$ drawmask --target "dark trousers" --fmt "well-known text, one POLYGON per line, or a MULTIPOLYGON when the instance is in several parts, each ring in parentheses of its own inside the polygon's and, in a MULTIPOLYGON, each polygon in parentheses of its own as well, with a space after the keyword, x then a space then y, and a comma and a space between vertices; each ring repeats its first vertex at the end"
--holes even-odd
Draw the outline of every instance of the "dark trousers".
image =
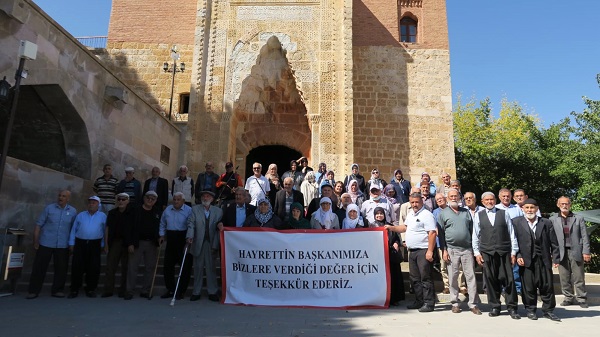
POLYGON ((552 312, 556 305, 556 301, 553 286, 551 267, 547 269, 540 257, 534 257, 529 267, 521 266, 519 271, 522 282, 522 300, 526 309, 531 312, 535 312, 537 308, 537 290, 539 289, 540 296, 542 300, 542 311, 545 313, 552 312))
POLYGON ((126 246, 124 248, 122 239, 112 241, 107 256, 107 262, 105 274, 104 291, 106 293, 114 293, 115 276, 119 263, 121 267, 121 272, 119 293, 126 293, 127 282, 126 284, 128 265, 128 251, 126 246))
POLYGON ((483 275, 488 297, 488 302, 492 308, 500 310, 501 306, 500 297, 503 286, 506 294, 506 301, 507 309, 512 310, 517 310, 518 301, 516 289, 513 276, 513 267, 510 260, 510 253, 500 255, 499 253, 489 254, 482 252, 481 253, 484 260, 483 270, 483 275))
POLYGON ((401 253, 397 251, 391 246, 389 249, 389 266, 391 286, 390 299, 390 303, 394 303, 405 299, 404 281, 403 279, 401 267, 402 257, 401 253))
POLYGON ((409 249, 409 273, 410 279, 415 295, 415 301, 418 303, 423 303, 433 307, 435 303, 434 285, 431 276, 433 263, 428 261, 426 258, 427 249, 409 249))
POLYGON ((85 291, 95 291, 98 284, 101 266, 101 239, 91 240, 85 240, 76 238, 73 254, 70 291, 74 292, 78 292, 82 285, 83 278, 83 274, 85 274, 85 291))
MULTIPOLYGON (((164 258, 164 277, 165 285, 169 292, 175 292, 176 283, 174 269, 176 265, 181 265, 186 242, 186 235, 187 231, 167 231, 166 234, 167 241, 164 258)), ((185 261, 181 273, 181 278, 179 282, 178 294, 185 294, 190 280, 193 258, 189 252, 185 257, 185 261)))
POLYGON ((36 253, 33 265, 28 292, 34 294, 38 294, 41 290, 51 258, 53 258, 54 268, 54 278, 51 293, 63 292, 66 281, 69 253, 68 248, 51 248, 40 245, 36 253))

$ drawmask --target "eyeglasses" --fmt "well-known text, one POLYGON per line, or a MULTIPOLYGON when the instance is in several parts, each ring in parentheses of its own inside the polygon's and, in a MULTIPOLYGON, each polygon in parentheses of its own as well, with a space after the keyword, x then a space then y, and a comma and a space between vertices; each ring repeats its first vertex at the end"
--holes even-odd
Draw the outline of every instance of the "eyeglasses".
POLYGON ((117 198, 118 201, 125 201, 129 199, 126 198, 117 198))
POLYGON ((145 196, 146 199, 152 200, 156 200, 158 198, 151 196, 145 196))
POLYGON ((376 171, 373 171, 372 174, 377 174, 380 172, 376 171))

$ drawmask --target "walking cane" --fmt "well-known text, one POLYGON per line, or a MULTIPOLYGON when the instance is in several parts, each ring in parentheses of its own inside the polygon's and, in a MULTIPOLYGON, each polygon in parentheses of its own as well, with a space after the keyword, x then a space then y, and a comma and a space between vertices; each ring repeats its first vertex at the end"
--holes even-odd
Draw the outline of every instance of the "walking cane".
POLYGON ((152 280, 151 287, 149 293, 148 300, 151 300, 153 296, 153 288, 155 283, 155 279, 159 262, 162 245, 159 244, 157 255, 157 258, 154 272, 152 280))
POLYGON ((178 277, 174 294, 172 299, 170 303, 170 306, 174 306, 175 302, 181 275, 183 270, 185 260, 189 245, 190 244, 186 244, 185 247, 185 248, 182 261, 181 263, 178 277))

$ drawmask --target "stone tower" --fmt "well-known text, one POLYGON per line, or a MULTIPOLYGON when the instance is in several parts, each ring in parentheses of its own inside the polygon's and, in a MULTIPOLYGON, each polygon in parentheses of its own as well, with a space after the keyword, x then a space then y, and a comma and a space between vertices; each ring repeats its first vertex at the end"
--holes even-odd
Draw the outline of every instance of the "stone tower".
MULTIPOLYGON (((225 161, 234 161, 242 173, 254 158, 252 152, 258 149, 288 148, 309 158, 310 165, 316 168, 319 162, 326 162, 342 179, 353 162, 360 164, 366 177, 373 167, 378 167, 386 181, 394 168, 401 168, 416 181, 422 171, 429 171, 434 179, 444 170, 455 176, 453 147, 448 39, 445 0, 234 0, 178 0, 113 0, 108 46, 112 64, 126 82, 136 87, 158 109, 167 110, 171 86, 170 75, 162 72, 161 63, 169 60, 170 46, 177 44, 189 71, 176 75, 175 100, 189 92, 188 117, 184 116, 177 121, 185 132, 180 159, 197 173, 206 161, 215 161, 219 172, 225 161)), ((290 153, 273 152, 271 157, 289 162, 290 153)))

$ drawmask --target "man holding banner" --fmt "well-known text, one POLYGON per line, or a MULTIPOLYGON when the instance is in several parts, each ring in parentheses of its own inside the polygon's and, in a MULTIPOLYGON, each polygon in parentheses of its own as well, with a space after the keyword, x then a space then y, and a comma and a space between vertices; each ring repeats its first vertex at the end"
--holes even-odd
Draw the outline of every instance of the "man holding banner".
POLYGON ((420 193, 412 193, 409 198, 411 208, 405 221, 406 231, 405 241, 409 252, 409 273, 415 296, 415 302, 411 305, 407 306, 408 309, 418 309, 419 312, 430 312, 434 310, 435 298, 433 280, 432 282, 431 273, 433 262, 433 252, 436 242, 436 221, 432 213, 424 207, 422 197, 420 193))

